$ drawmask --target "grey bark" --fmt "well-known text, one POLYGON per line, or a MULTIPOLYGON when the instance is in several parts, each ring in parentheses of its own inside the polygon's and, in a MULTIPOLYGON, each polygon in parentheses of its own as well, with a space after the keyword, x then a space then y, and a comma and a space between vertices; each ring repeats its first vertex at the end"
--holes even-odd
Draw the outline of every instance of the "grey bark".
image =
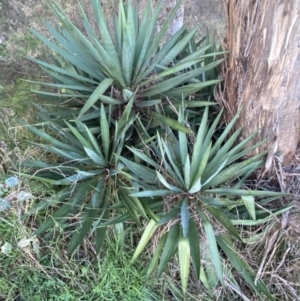
MULTIPOLYGON (((171 23, 167 34, 171 36, 172 36, 183 26, 184 16, 184 5, 183 3, 177 11, 174 18, 171 23)), ((173 8, 176 5, 177 1, 175 0, 173 4, 173 8)))
POLYGON ((225 80, 224 103, 227 109, 228 120, 242 107, 243 107, 237 126, 243 126, 242 137, 248 137, 255 129, 261 129, 254 143, 267 138, 272 139, 264 148, 272 149, 272 153, 281 150, 285 164, 289 162, 296 151, 300 140, 300 0, 224 0, 225 10, 227 17, 227 47, 229 51, 228 65, 225 80))

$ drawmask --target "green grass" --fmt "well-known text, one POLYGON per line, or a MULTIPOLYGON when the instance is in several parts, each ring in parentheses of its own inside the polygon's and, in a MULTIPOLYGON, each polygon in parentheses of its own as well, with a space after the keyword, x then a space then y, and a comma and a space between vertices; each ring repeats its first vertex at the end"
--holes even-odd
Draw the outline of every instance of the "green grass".
POLYGON ((153 293, 154 281, 145 284, 146 266, 143 260, 133 265, 130 262, 133 251, 130 241, 124 242, 112 231, 103 251, 100 255, 95 256, 87 240, 84 245, 70 260, 66 255, 63 248, 66 237, 57 233, 53 238, 46 241, 40 240, 35 242, 35 248, 32 242, 27 246, 19 247, 20 240, 32 236, 31 226, 34 228, 34 221, 27 220, 25 224, 18 219, 18 212, 12 210, 6 213, 1 213, 0 217, 1 221, 0 226, 1 247, 6 243, 11 244, 12 250, 6 254, 0 253, 0 297, 11 301, 18 294, 26 300, 35 301, 45 300, 50 301, 59 300, 63 301, 72 300, 109 300, 142 301, 163 300, 153 293))
MULTIPOLYGON (((152 301, 179 301, 184 300, 180 288, 178 262, 176 257, 169 267, 170 277, 166 274, 159 280, 152 278, 145 284, 145 278, 149 264, 152 245, 148 245, 148 252, 132 265, 131 261, 139 234, 137 229, 129 225, 124 225, 128 229, 124 231, 124 226, 120 224, 109 230, 109 235, 102 251, 96 257, 91 243, 92 239, 86 239, 81 247, 71 258, 66 255, 67 246, 71 233, 59 227, 54 227, 54 234, 46 234, 34 240, 33 232, 51 212, 47 209, 41 210, 37 214, 24 219, 24 215, 35 205, 53 195, 55 191, 49 186, 30 180, 21 180, 18 189, 22 188, 31 193, 35 198, 29 201, 23 202, 14 201, 11 208, 0 213, 0 299, 14 300, 17 295, 22 296, 23 300, 38 301, 43 300, 47 301, 56 300, 96 300, 152 301), (4 252, 4 245, 12 247, 10 251, 4 252)), ((206 300, 210 301, 209 295, 202 285, 196 281, 189 290, 187 301, 206 300)), ((0 183, 4 182, 5 176, 1 175, 0 183)), ((14 192, 13 188, 9 193, 14 192)))
MULTIPOLYGON (((67 244, 71 233, 64 231, 58 227, 54 227, 54 234, 46 234, 36 240, 33 236, 33 232, 42 221, 51 213, 48 209, 42 210, 37 214, 25 219, 23 214, 27 212, 37 203, 56 193, 49 187, 33 181, 26 180, 19 184, 36 198, 26 202, 14 202, 10 209, 0 213, 0 301, 2 297, 7 301, 14 300, 17 295, 28 301, 81 300, 92 300, 157 301, 179 301, 183 300, 178 277, 178 264, 176 257, 169 267, 172 276, 165 275, 159 280, 152 278, 145 283, 145 279, 150 259, 151 244, 148 248, 148 252, 132 265, 131 261, 139 234, 137 229, 129 225, 125 225, 126 231, 121 223, 114 228, 110 228, 108 238, 101 252, 96 257, 90 239, 86 239, 81 247, 71 258, 66 255, 67 244), (10 251, 4 252, 4 245, 12 247, 10 251)), ((211 300, 206 298, 208 294, 200 283, 194 283, 190 290, 186 301, 211 300)), ((2 184, 5 177, 1 177, 2 184)))

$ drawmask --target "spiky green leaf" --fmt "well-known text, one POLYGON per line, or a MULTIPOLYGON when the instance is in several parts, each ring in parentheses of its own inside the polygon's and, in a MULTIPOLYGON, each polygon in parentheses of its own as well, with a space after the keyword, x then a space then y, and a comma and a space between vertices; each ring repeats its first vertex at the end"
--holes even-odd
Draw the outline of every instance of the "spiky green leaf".
POLYGON ((201 266, 200 259, 200 247, 199 236, 197 226, 194 219, 190 217, 189 222, 189 227, 188 236, 190 248, 190 252, 196 275, 199 280, 200 277, 200 270, 201 266))
POLYGON ((188 234, 189 224, 189 207, 188 200, 189 199, 185 198, 181 206, 181 221, 182 227, 183 237, 186 238, 188 234))
POLYGON ((188 238, 181 238, 178 243, 179 261, 182 286, 183 293, 186 294, 187 290, 190 265, 189 263, 190 259, 190 247, 188 238))
POLYGON ((139 255, 141 254, 145 247, 148 243, 152 237, 158 226, 158 225, 155 220, 151 219, 145 229, 139 242, 137 247, 136 248, 132 258, 132 262, 136 260, 139 255))
POLYGON ((166 268, 167 264, 172 256, 173 256, 177 248, 180 233, 179 232, 179 224, 175 224, 171 226, 167 236, 167 238, 165 242, 161 256, 160 262, 158 268, 158 272, 157 277, 160 277, 163 272, 166 268))
POLYGON ((211 224, 204 213, 199 209, 201 208, 197 208, 199 214, 201 218, 203 225, 209 248, 210 252, 211 259, 213 263, 216 270, 216 272, 221 283, 224 285, 223 271, 219 253, 215 237, 215 234, 211 224))

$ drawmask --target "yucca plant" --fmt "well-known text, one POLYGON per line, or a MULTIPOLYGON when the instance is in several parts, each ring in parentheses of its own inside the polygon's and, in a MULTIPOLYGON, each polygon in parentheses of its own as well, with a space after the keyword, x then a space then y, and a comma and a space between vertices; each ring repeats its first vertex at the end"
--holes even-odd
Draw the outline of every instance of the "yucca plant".
POLYGON ((120 0, 118 15, 114 19, 113 35, 109 32, 99 0, 90 0, 99 32, 93 31, 80 4, 79 6, 86 34, 81 33, 74 24, 67 19, 56 3, 51 6, 60 24, 59 29, 45 23, 57 43, 53 43, 35 31, 32 32, 53 50, 54 64, 31 59, 42 66, 55 82, 39 84, 53 88, 59 92, 35 91, 40 94, 53 100, 54 108, 49 109, 38 105, 41 128, 20 121, 20 123, 41 138, 42 142, 33 144, 59 157, 59 161, 50 163, 34 160, 21 164, 28 169, 26 176, 58 186, 58 193, 49 200, 37 205, 37 209, 53 205, 59 207, 36 231, 36 235, 52 230, 53 226, 69 227, 73 232, 68 251, 72 255, 87 234, 94 234, 96 251, 100 250, 108 226, 133 220, 139 227, 145 220, 148 224, 132 259, 137 258, 158 228, 164 228, 149 268, 148 277, 158 267, 158 277, 165 270, 169 261, 178 250, 183 291, 187 290, 190 257, 198 277, 208 289, 211 285, 207 278, 214 278, 224 284, 224 274, 228 274, 237 291, 241 291, 236 280, 223 266, 219 248, 223 251, 234 267, 258 294, 262 292, 273 300, 263 281, 254 282, 253 271, 234 251, 233 237, 241 244, 247 241, 235 226, 249 225, 254 226, 268 221, 285 210, 263 210, 264 205, 282 195, 274 192, 246 190, 242 187, 248 177, 263 165, 265 152, 245 160, 246 155, 262 143, 246 148, 255 133, 236 145, 241 129, 237 131, 226 141, 239 114, 237 114, 217 138, 215 134, 222 112, 211 122, 209 114, 211 90, 205 89, 220 81, 215 77, 215 67, 223 60, 216 60, 216 56, 224 53, 215 51, 213 46, 206 40, 195 42, 196 28, 189 32, 183 27, 164 44, 163 39, 171 20, 182 2, 180 0, 157 34, 155 28, 163 1, 160 1, 152 13, 150 0, 140 22, 137 9, 132 7, 129 0, 126 8, 120 0), (214 272, 201 263, 200 245, 206 244, 211 256, 206 260, 213 262, 214 272), (67 221, 75 215, 81 217, 70 225, 67 221), (223 233, 216 233, 214 225, 219 225, 223 233))
MULTIPOLYGON (((66 187, 58 193, 56 202, 64 204, 34 233, 39 235, 50 228, 55 223, 63 225, 68 217, 84 208, 82 212, 82 219, 71 240, 68 251, 72 253, 81 243, 86 234, 90 232, 92 226, 96 236, 96 248, 98 252, 105 237, 106 225, 119 223, 128 219, 128 212, 138 225, 140 225, 139 217, 141 216, 147 219, 147 214, 151 213, 151 209, 143 205, 138 199, 131 196, 128 189, 132 184, 134 178, 126 172, 124 164, 120 162, 119 158, 124 151, 128 130, 134 122, 134 118, 128 119, 128 109, 132 106, 134 95, 123 114, 118 121, 107 119, 104 106, 100 107, 99 126, 101 130, 101 136, 96 138, 85 124, 76 121, 74 126, 66 121, 66 130, 59 124, 52 123, 50 128, 56 134, 52 136, 37 128, 27 124, 20 120, 21 124, 50 144, 32 143, 62 158, 64 163, 50 164, 35 160, 27 161, 22 167, 29 167, 35 179, 54 185, 66 187), (123 206, 127 211, 127 215, 122 215, 110 221, 110 211, 119 208, 123 210, 123 206)), ((45 123, 50 123, 43 115, 39 115, 45 123)), ((47 200, 44 206, 52 204, 47 200)), ((43 205, 38 204, 39 209, 43 205)))
MULTIPOLYGON (((156 212, 156 217, 149 222, 133 257, 135 261, 159 226, 162 230, 168 224, 169 231, 163 235, 159 243, 149 270, 148 277, 152 274, 159 261, 158 270, 158 277, 164 271, 170 259, 178 248, 181 275, 183 290, 187 289, 190 256, 193 263, 197 277, 205 281, 205 271, 200 262, 200 243, 198 234, 199 223, 202 225, 215 271, 220 282, 224 284, 223 269, 218 248, 222 249, 235 267, 245 268, 245 264, 231 249, 232 242, 227 234, 216 235, 213 227, 212 220, 218 223, 240 242, 245 242, 234 225, 259 225, 284 212, 287 208, 279 211, 273 210, 268 211, 260 210, 267 203, 283 194, 267 191, 246 190, 241 188, 245 181, 255 170, 263 165, 262 157, 266 154, 261 153, 248 159, 240 160, 249 152, 265 142, 261 142, 248 148, 244 149, 249 142, 254 137, 255 133, 239 144, 234 146, 241 129, 237 130, 226 142, 224 141, 238 117, 238 114, 233 118, 219 138, 212 144, 212 138, 221 115, 219 114, 212 125, 208 127, 208 109, 206 109, 196 136, 187 134, 181 131, 175 132, 169 128, 165 132, 165 136, 161 137, 158 132, 156 142, 150 144, 150 148, 153 153, 154 160, 139 150, 128 147, 133 153, 150 167, 156 170, 157 181, 150 189, 144 190, 131 194, 131 196, 148 199, 160 197, 162 201, 162 212, 156 212), (255 197, 261 197, 259 201, 255 202, 255 197)), ((271 297, 263 283, 259 282, 255 285, 251 269, 248 265, 242 276, 256 292, 261 291, 271 297)), ((127 168, 135 175, 141 177, 142 172, 131 162, 127 161, 127 168)), ((180 108, 178 115, 178 122, 184 124, 185 117, 184 110, 180 108)))
MULTIPOLYGON (((249 190, 242 189, 243 183, 255 170, 263 165, 262 153, 248 159, 242 159, 248 152, 262 144, 261 142, 249 148, 244 149, 255 134, 233 147, 240 130, 236 131, 229 140, 224 141, 239 115, 237 114, 217 140, 212 144, 213 135, 222 113, 221 111, 211 126, 209 126, 207 107, 195 134, 173 129, 162 124, 158 127, 156 136, 143 140, 139 148, 132 146, 126 142, 131 141, 129 128, 138 116, 130 117, 134 94, 119 121, 107 119, 103 104, 101 107, 99 121, 101 135, 95 138, 86 125, 75 121, 76 127, 66 122, 66 129, 52 123, 51 127, 56 134, 51 136, 33 126, 21 122, 28 129, 51 144, 34 144, 63 158, 63 163, 55 164, 48 164, 38 161, 27 162, 26 166, 31 169, 30 176, 47 183, 66 187, 58 193, 55 204, 63 204, 36 231, 36 235, 49 231, 54 224, 64 225, 68 218, 80 212, 81 216, 69 245, 69 253, 74 252, 87 234, 96 233, 96 248, 98 252, 104 240, 107 226, 128 221, 133 221, 140 226, 141 218, 149 222, 133 256, 133 261, 137 258, 151 238, 157 228, 166 226, 169 230, 161 237, 149 269, 148 277, 152 274, 158 263, 158 277, 165 270, 169 261, 178 249, 183 290, 187 289, 190 257, 192 259, 197 276, 208 286, 205 268, 201 263, 199 227, 203 229, 217 277, 224 285, 224 271, 218 247, 220 247, 236 269, 244 271, 242 275, 252 288, 259 294, 263 292, 272 300, 271 296, 261 280, 255 286, 253 272, 247 264, 236 255, 230 235, 242 243, 247 240, 239 235, 236 225, 259 225, 269 221, 289 208, 278 210, 263 210, 263 206, 283 194, 277 192, 249 190), (228 233, 216 234, 214 230, 215 222, 220 224, 228 233), (261 197, 256 203, 254 197, 261 197)), ((186 124, 185 108, 179 107, 177 123, 184 128, 189 128, 186 124)), ((41 115, 46 125, 45 117, 41 115)), ((45 205, 52 204, 46 201, 45 205)))
MULTIPOLYGON (((137 8, 132 6, 129 0, 127 6, 120 1, 118 14, 114 18, 112 33, 110 32, 99 0, 90 0, 97 26, 97 31, 93 30, 82 6, 79 4, 80 14, 86 33, 84 34, 65 16, 60 6, 53 1, 51 8, 59 23, 58 29, 46 22, 47 28, 56 41, 51 41, 34 30, 30 30, 47 45, 53 51, 53 64, 32 58, 28 58, 39 64, 51 77, 56 83, 38 82, 43 86, 50 86, 56 92, 34 91, 55 101, 55 107, 60 106, 59 110, 56 115, 52 111, 52 117, 66 118, 75 117, 79 120, 91 125, 99 113, 101 103, 112 106, 112 114, 120 115, 132 93, 138 90, 134 103, 135 112, 142 112, 147 117, 150 111, 155 111, 157 106, 169 107, 169 100, 176 107, 180 106, 182 97, 190 108, 213 104, 208 102, 203 102, 203 97, 196 93, 207 87, 213 87, 219 80, 210 76, 224 59, 215 60, 225 52, 215 51, 213 45, 206 39, 196 42, 195 37, 198 27, 188 31, 184 26, 165 42, 164 38, 171 21, 183 0, 178 2, 161 28, 156 32, 157 21, 164 1, 159 1, 152 13, 151 0, 148 1, 142 18, 139 20, 137 8), (192 99, 187 98, 192 95, 192 99)), ((164 115, 173 112, 167 108, 164 115)))

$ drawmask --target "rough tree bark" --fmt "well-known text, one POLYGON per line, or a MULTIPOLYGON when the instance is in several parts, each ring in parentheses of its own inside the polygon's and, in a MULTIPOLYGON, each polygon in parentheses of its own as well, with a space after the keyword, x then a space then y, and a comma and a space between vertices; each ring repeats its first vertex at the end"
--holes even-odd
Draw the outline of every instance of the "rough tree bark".
POLYGON ((289 163, 298 146, 300 139, 300 0, 224 0, 225 8, 225 13, 227 17, 227 47, 229 51, 228 66, 225 78, 225 105, 227 109, 228 118, 232 117, 239 108, 243 107, 237 126, 243 126, 242 137, 246 137, 255 130, 261 128, 255 142, 270 137, 270 142, 265 148, 283 152, 284 163, 289 163))

